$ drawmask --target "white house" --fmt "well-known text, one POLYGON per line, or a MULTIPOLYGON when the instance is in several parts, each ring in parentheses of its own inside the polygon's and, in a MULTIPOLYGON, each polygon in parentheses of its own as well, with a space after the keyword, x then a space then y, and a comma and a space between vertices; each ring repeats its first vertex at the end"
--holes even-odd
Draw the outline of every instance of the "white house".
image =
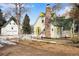
POLYGON ((10 36, 14 36, 18 35, 18 26, 14 18, 12 16, 9 21, 8 21, 2 26, 1 31, 1 35, 10 36))

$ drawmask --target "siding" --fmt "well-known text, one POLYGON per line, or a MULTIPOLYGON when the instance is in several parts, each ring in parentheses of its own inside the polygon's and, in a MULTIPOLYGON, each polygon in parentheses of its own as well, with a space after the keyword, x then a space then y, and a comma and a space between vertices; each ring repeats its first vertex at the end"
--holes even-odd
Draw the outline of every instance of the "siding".
POLYGON ((1 35, 18 35, 18 27, 16 23, 12 20, 12 21, 7 24, 6 26, 1 29, 1 35))

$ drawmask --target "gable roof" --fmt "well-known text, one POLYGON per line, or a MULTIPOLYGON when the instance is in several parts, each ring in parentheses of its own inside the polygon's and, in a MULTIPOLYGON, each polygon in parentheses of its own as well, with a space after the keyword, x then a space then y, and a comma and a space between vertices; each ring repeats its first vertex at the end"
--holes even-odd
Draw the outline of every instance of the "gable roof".
MULTIPOLYGON (((36 21, 33 25, 34 26, 36 24, 40 17, 42 18, 45 17, 46 14, 42 12, 41 12, 38 17, 36 21)), ((51 18, 52 17, 56 14, 52 12, 51 14, 51 18)))
POLYGON ((1 27, 4 27, 13 20, 17 25, 16 17, 15 19, 13 16, 9 19, 11 20, 9 20, 1 27))
POLYGON ((40 17, 43 17, 41 18, 45 17, 45 13, 41 12, 38 17, 36 21, 33 25, 34 26, 36 24, 40 17))

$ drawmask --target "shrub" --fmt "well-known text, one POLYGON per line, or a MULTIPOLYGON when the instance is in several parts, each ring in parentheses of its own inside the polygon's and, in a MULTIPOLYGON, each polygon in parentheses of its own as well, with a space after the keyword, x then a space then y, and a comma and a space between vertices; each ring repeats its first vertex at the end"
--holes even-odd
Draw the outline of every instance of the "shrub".
POLYGON ((72 40, 72 42, 76 44, 79 43, 79 37, 78 36, 74 36, 71 40, 72 40))

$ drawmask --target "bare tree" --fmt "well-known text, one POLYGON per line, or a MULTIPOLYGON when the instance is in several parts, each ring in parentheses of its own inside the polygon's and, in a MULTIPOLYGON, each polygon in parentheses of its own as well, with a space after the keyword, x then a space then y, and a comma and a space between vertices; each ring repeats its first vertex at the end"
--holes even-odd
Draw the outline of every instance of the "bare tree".
POLYGON ((53 12, 55 12, 55 13, 61 9, 62 7, 60 3, 55 3, 54 7, 53 5, 52 8, 53 12))
MULTIPOLYGON (((19 14, 20 13, 20 18, 24 16, 21 16, 22 15, 26 13, 31 11, 31 8, 30 7, 24 7, 27 6, 28 4, 23 4, 23 3, 13 3, 9 5, 12 5, 12 7, 11 6, 10 7, 6 9, 4 17, 5 16, 5 18, 8 18, 12 16, 16 16, 16 13, 18 13, 19 14), (16 6, 17 5, 17 6, 16 6), (17 7, 17 8, 16 7, 17 7), (17 10, 18 9, 18 10, 17 10)), ((6 4, 7 5, 7 4, 6 4)))

